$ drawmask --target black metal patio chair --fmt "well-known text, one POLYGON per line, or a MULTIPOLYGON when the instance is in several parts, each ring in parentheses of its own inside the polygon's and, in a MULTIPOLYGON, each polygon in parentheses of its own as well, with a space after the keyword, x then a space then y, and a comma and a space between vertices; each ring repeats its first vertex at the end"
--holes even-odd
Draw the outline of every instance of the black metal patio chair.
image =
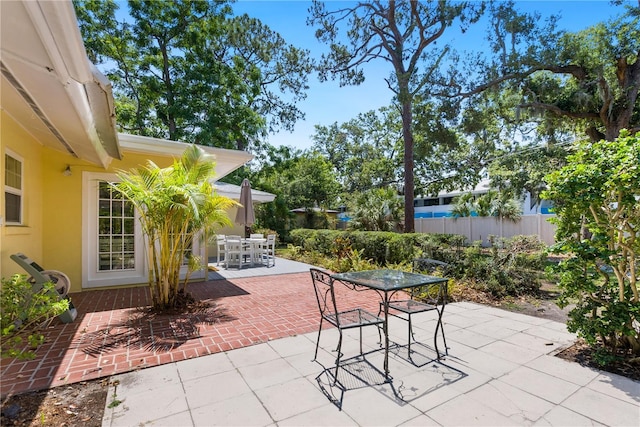
MULTIPOLYGON (((437 339, 438 329, 441 332, 445 348, 445 355, 448 355, 448 349, 442 320, 442 316, 447 300, 447 290, 448 286, 445 282, 444 284, 435 284, 424 292, 424 288, 412 288, 407 299, 403 299, 390 301, 388 305, 389 315, 404 320, 408 322, 408 341, 407 343, 409 359, 411 359, 411 342, 416 341, 413 329, 412 320, 412 316, 416 314, 432 311, 436 311, 438 316, 436 327, 434 334, 434 347, 438 359, 440 359, 440 352, 437 343, 437 339), (414 299, 419 295, 421 296, 420 300, 414 299)), ((413 268, 413 272, 431 273, 437 269, 446 270, 449 264, 436 260, 424 258, 414 259, 413 268)), ((383 303, 380 304, 380 313, 384 310, 383 303)))
POLYGON ((343 355, 341 351, 343 336, 342 331, 348 329, 359 328, 360 336, 360 355, 364 355, 362 341, 362 328, 368 326, 383 326, 385 322, 384 319, 361 308, 355 308, 343 311, 338 311, 334 288, 334 281, 327 272, 311 267, 310 272, 321 317, 315 351, 313 360, 315 361, 317 357, 323 323, 325 320, 336 327, 339 332, 339 338, 336 350, 337 354, 336 360, 335 379, 337 381, 338 372, 340 360, 343 355))

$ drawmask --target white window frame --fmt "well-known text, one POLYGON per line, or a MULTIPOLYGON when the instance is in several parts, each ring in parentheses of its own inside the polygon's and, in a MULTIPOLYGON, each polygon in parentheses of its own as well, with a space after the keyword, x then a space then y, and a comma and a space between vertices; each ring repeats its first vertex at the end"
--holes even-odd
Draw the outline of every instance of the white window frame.
POLYGON ((82 263, 83 267, 82 276, 82 288, 88 288, 147 283, 147 263, 145 258, 146 248, 137 212, 135 216, 134 234, 135 238, 135 269, 100 271, 98 263, 98 190, 100 182, 114 182, 118 181, 116 174, 103 173, 83 172, 82 177, 83 198, 82 205, 82 216, 83 220, 82 231, 82 263))
POLYGON ((5 208, 1 214, 5 217, 6 225, 24 225, 24 159, 11 150, 6 149, 3 158, 2 158, 4 173, 6 173, 6 158, 7 156, 12 158, 20 163, 20 189, 8 185, 6 181, 6 176, 3 176, 4 184, 4 190, 5 194, 8 193, 18 196, 20 199, 20 204, 19 211, 20 221, 10 221, 8 217, 6 217, 6 195, 5 198, 5 208))

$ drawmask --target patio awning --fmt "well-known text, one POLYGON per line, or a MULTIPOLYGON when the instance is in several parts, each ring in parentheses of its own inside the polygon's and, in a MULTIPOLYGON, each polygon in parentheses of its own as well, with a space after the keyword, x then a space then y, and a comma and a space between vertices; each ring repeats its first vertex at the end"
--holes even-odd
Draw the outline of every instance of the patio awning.
MULTIPOLYGON (((182 155, 188 144, 182 142, 142 136, 120 133, 118 134, 120 145, 123 151, 138 153, 144 155, 149 154, 153 154, 165 156, 168 155, 178 158, 182 155)), ((243 151, 211 147, 199 145, 198 147, 215 158, 215 174, 217 179, 220 179, 252 160, 254 156, 247 152, 243 151)), ((238 197, 239 195, 239 185, 238 187, 238 197)))

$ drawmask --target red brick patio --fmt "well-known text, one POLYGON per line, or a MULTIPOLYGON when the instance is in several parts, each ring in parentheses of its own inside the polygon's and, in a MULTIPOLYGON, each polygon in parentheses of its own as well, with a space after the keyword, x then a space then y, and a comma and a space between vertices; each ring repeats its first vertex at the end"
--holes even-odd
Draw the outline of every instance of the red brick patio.
MULTIPOLYGON (((154 315, 143 309, 149 305, 150 298, 146 287, 92 291, 71 294, 72 300, 78 311, 78 317, 73 323, 63 324, 56 319, 46 332, 46 343, 38 349, 37 359, 26 361, 2 359, 0 395, 14 394, 109 376, 137 369, 164 364, 243 347, 279 338, 315 331, 318 327, 319 315, 309 273, 290 274, 191 283, 188 290, 196 299, 211 302, 210 308, 184 315, 154 315)), ((379 298, 374 294, 337 289, 346 308, 358 305, 377 311, 379 298)))

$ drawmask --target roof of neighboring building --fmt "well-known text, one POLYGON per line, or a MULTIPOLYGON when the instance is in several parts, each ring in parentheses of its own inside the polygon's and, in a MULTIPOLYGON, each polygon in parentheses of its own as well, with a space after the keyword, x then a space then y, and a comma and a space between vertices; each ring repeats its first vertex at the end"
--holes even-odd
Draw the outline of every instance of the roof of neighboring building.
POLYGON ((310 210, 316 212, 336 213, 340 213, 339 212, 338 210, 328 209, 324 209, 316 207, 312 207, 314 208, 299 208, 293 209, 289 212, 300 213, 304 213, 310 210))
MULTIPOLYGON (((227 197, 235 200, 239 200, 240 196, 240 191, 241 187, 237 185, 222 182, 217 182, 213 183, 219 195, 227 197)), ((263 203, 272 202, 276 197, 274 194, 258 190, 252 189, 251 191, 253 203, 263 203)))
POLYGON ((483 179, 472 189, 468 189, 449 191, 444 191, 440 192, 437 196, 428 196, 422 195, 414 197, 417 199, 427 198, 446 197, 452 197, 471 192, 473 194, 482 194, 487 192, 491 188, 489 179, 483 179))

